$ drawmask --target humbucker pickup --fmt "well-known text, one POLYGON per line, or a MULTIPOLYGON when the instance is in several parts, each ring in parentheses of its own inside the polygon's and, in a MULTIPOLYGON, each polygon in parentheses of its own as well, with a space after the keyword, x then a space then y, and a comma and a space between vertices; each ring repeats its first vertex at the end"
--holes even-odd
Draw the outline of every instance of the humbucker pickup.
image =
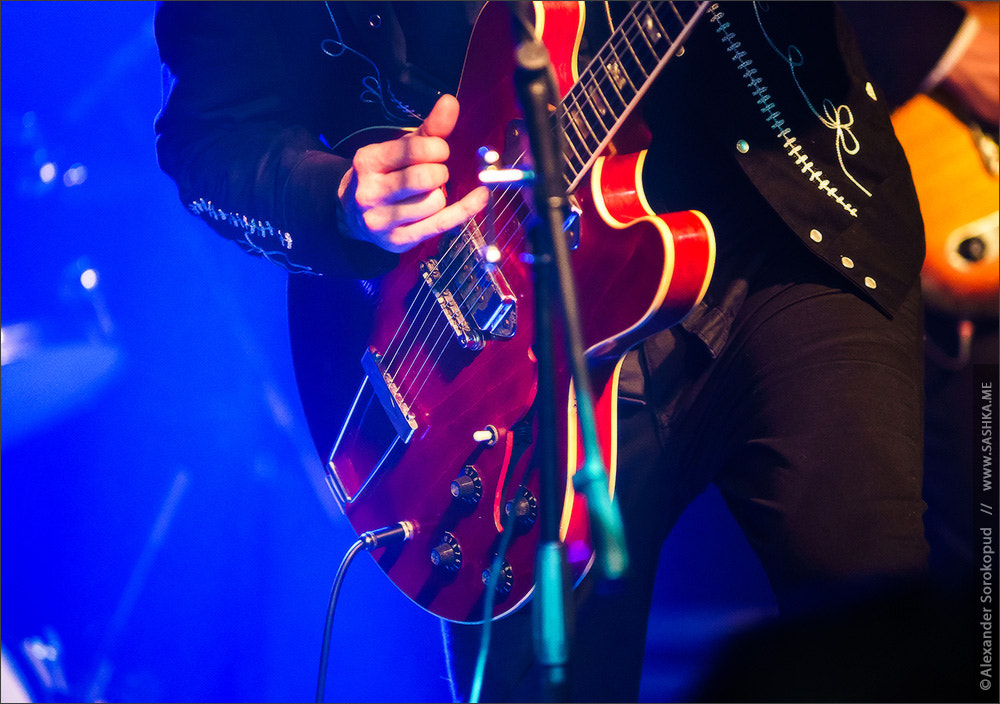
POLYGON ((487 338, 511 338, 516 331, 516 299, 499 268, 485 259, 486 242, 473 225, 454 238, 443 240, 438 259, 428 258, 420 263, 421 273, 425 283, 433 293, 460 344, 467 349, 482 350, 487 338))

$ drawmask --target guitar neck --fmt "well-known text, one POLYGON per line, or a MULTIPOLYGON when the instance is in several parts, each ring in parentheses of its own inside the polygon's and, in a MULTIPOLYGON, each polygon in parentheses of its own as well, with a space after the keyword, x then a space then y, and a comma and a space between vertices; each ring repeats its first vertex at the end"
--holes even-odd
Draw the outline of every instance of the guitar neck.
POLYGON ((655 2, 635 4, 622 22, 598 52, 559 105, 558 118, 567 140, 564 174, 568 192, 572 192, 596 160, 604 151, 621 125, 638 104, 669 59, 676 55, 696 22, 707 8, 709 2, 655 2))

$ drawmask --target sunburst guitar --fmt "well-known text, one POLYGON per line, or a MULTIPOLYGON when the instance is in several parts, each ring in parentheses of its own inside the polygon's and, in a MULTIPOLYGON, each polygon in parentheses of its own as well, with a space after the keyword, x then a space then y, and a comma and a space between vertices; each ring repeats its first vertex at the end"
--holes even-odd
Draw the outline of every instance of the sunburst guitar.
MULTIPOLYGON (((921 276, 927 306, 961 318, 997 316, 1000 274, 1000 230, 998 166, 997 126, 985 127, 962 117, 943 96, 917 95, 894 112, 892 119, 896 133, 909 161, 925 225, 927 253, 921 276)), ((981 22, 997 23, 998 3, 963 3, 977 14, 981 22)))

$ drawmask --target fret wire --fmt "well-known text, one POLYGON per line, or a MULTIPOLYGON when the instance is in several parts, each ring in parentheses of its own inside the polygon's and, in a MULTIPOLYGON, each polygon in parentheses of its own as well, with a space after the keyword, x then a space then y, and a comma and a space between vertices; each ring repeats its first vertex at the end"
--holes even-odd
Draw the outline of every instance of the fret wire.
MULTIPOLYGON (((668 47, 673 45, 673 40, 656 13, 652 13, 653 18, 655 21, 660 33, 662 37, 665 37, 666 42, 669 46, 668 47)), ((667 52, 663 52, 664 55, 667 52)))
MULTIPOLYGON (((659 63, 659 57, 657 54, 656 50, 651 41, 651 40, 642 24, 639 24, 639 32, 648 51, 653 57, 653 68, 659 63)), ((651 73, 645 69, 645 66, 642 66, 644 72, 647 76, 651 73)))
MULTIPOLYGON (((621 69, 624 76, 628 82, 632 92, 631 96, 624 95, 614 81, 610 81, 621 98, 626 107, 633 98, 637 91, 628 71, 624 65, 620 54, 613 44, 616 42, 610 42, 603 47, 598 53, 597 57, 600 63, 600 68, 604 69, 601 73, 602 76, 607 76, 607 68, 608 62, 606 53, 602 54, 602 50, 606 49, 614 55, 616 65, 621 69)), ((626 29, 624 21, 622 27, 623 31, 622 36, 618 39, 618 43, 624 40, 627 44, 629 38, 626 33, 635 30, 634 22, 632 27, 626 29)), ((586 72, 592 75, 596 72, 592 67, 599 62, 594 61, 587 68, 586 72)), ((584 79, 581 77, 580 85, 584 84, 584 79)), ((597 78, 598 83, 603 82, 601 78, 597 78)), ((644 70, 640 65, 640 70, 644 70)))
POLYGON ((581 141, 581 146, 593 153, 588 142, 593 140, 595 145, 599 145, 601 140, 595 136, 593 130, 594 126, 592 120, 588 120, 583 112, 585 108, 581 105, 578 105, 573 109, 564 108, 564 114, 567 120, 562 120, 563 123, 568 122, 579 137, 581 141))
MULTIPOLYGON (((642 33, 642 29, 638 24, 636 17, 639 10, 638 6, 632 8, 616 32, 621 36, 616 40, 612 36, 612 41, 607 44, 613 49, 616 42, 619 46, 623 41, 629 48, 631 53, 636 60, 639 70, 648 77, 648 73, 642 65, 635 52, 630 49, 636 33, 642 33)), ((577 93, 585 83, 583 75, 580 80, 573 86, 567 96, 569 102, 578 106, 579 100, 577 93)), ((629 99, 624 101, 626 108, 638 92, 629 74, 619 59, 619 65, 623 70, 634 93, 629 99)), ((581 160, 581 170, 586 164, 594 154, 595 150, 590 150, 585 159, 581 159, 580 155, 575 145, 571 145, 576 157, 581 160)), ((595 74, 594 61, 584 69, 584 74, 595 74)), ((574 172, 574 179, 579 175, 580 169, 574 172)), ((602 142, 603 138, 597 141, 597 147, 602 142)), ((599 50, 597 56, 601 56, 601 50, 599 50)), ((619 52, 615 51, 617 59, 619 52)), ((575 124, 573 130, 577 132, 575 124)), ((571 124, 573 119, 568 118, 571 124)))
MULTIPOLYGON (((638 67, 643 73, 644 77, 648 77, 648 72, 646 72, 642 65, 642 63, 637 54, 633 46, 632 42, 625 41, 625 44, 628 49, 630 54, 635 58, 635 62, 638 67)), ((642 29, 639 29, 640 34, 642 29)))
POLYGON ((670 2, 670 6, 673 11, 675 16, 682 27, 687 23, 681 14, 677 7, 678 3, 670 2))
MULTIPOLYGON (((595 102, 593 98, 594 94, 593 90, 586 91, 585 89, 584 94, 595 113, 595 115, 600 121, 602 129, 607 132, 609 128, 601 115, 601 111, 599 107, 595 102)), ((588 86, 600 93, 600 80, 586 84, 588 86)), ((602 104, 605 108, 609 107, 602 94, 601 96, 602 104)))
MULTIPOLYGON (((615 58, 614 65, 618 67, 619 72, 631 85, 631 82, 626 72, 622 69, 620 59, 612 46, 608 45, 609 51, 613 53, 615 58)), ((609 82, 623 104, 626 107, 629 101, 630 100, 625 99, 618 87, 617 82, 609 76, 608 78, 609 82)), ((609 65, 605 61, 605 75, 608 76, 607 66, 609 65)), ((635 91, 634 85, 632 85, 633 95, 635 91)))
POLYGON ((581 160, 579 156, 574 153, 567 152, 565 157, 571 170, 574 175, 570 182, 579 175, 589 159, 585 160, 581 160), (580 163, 577 164, 572 163, 574 158, 580 163))
MULTIPOLYGON (((636 27, 634 16, 638 9, 634 7, 629 13, 615 32, 620 35, 617 40, 612 36, 612 41, 607 43, 598 51, 597 58, 602 58, 602 52, 605 48, 615 53, 615 57, 619 65, 622 65, 620 54, 615 47, 615 43, 628 42, 628 38, 627 33, 636 27)), ((590 65, 584 71, 585 74, 592 74, 597 70, 593 68, 598 62, 592 61, 590 65)), ((602 60, 599 65, 602 67, 606 65, 606 60, 602 60)), ((581 83, 583 80, 583 76, 581 76, 581 83)))
MULTIPOLYGON (((574 144, 573 140, 569 139, 564 140, 567 142, 569 146, 577 157, 578 158, 579 158, 579 154, 577 151, 576 145, 574 144)), ((570 126, 573 127, 573 130, 576 131, 578 138, 579 136, 582 141, 582 137, 579 133, 575 124, 571 120, 570 122, 570 126)), ((586 159, 582 160, 585 164, 586 160, 586 159)))
POLYGON ((567 121, 580 139, 579 145, 567 139, 573 152, 564 158, 565 165, 574 175, 569 184, 573 183, 621 118, 627 112, 638 93, 645 89, 645 84, 651 73, 635 48, 645 43, 647 52, 655 61, 651 72, 658 71, 664 58, 677 44, 663 23, 673 26, 670 10, 678 21, 677 36, 684 32, 688 24, 699 12, 699 3, 688 3, 694 7, 686 21, 675 3, 670 2, 664 17, 658 12, 664 3, 653 3, 647 8, 635 5, 610 38, 597 53, 594 59, 582 72, 579 80, 570 90, 562 103, 563 111, 558 116, 565 129, 567 121), (643 75, 642 87, 637 88, 622 58, 621 45, 624 41, 628 50, 625 55, 631 55, 635 62, 635 66, 643 75), (595 89, 600 96, 604 106, 616 118, 609 129, 595 104, 592 95, 595 89), (642 23, 649 16, 645 13, 650 11, 661 36, 659 40, 651 40, 642 23), (587 123, 586 137, 580 130, 578 120, 584 118, 588 109, 596 119, 587 123), (602 84, 610 84, 615 95, 621 100, 621 106, 612 105, 607 98, 608 93, 602 84), (619 84, 608 70, 612 64, 627 82, 619 84), (595 133, 595 126, 605 133, 599 139, 595 133), (570 162, 573 157, 580 162, 578 166, 570 162), (637 33, 642 36, 643 42, 637 43, 637 33), (631 94, 628 98, 622 91, 627 88, 631 94), (593 148, 589 143, 592 139, 596 143, 593 148))

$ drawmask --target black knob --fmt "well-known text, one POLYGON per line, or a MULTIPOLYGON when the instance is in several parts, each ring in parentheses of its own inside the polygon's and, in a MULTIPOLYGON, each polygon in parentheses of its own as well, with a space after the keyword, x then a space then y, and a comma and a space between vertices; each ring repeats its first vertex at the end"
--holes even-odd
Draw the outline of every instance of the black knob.
MULTIPOLYGON (((512 569, 507 559, 503 560, 496 584, 495 589, 498 596, 505 596, 510 593, 513 580, 512 569)), ((481 578, 484 585, 487 585, 491 574, 491 568, 487 568, 482 570, 481 578)))
POLYGON ((520 486, 515 494, 514 498, 507 502, 505 507, 505 511, 508 516, 512 513, 516 515, 516 521, 518 526, 525 529, 529 528, 533 525, 537 518, 537 503, 532 493, 525 486, 520 486))
POLYGON ((442 537, 441 542, 434 548, 430 552, 430 560, 434 566, 453 572, 457 571, 461 567, 462 561, 462 550, 456 538, 450 533, 445 533, 442 537))
POLYGON ((447 566, 453 564, 457 559, 457 555, 452 547, 446 543, 442 543, 431 551, 431 561, 436 566, 447 566))
POLYGON ((478 503, 482 496, 482 483, 478 474, 473 466, 467 465, 459 476, 450 483, 450 492, 454 499, 473 505, 478 503))

